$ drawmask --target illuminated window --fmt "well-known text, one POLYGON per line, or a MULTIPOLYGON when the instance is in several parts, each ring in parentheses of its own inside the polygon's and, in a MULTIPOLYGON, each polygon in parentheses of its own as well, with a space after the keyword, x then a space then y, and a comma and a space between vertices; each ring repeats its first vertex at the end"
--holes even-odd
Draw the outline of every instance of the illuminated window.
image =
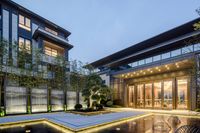
POLYGON ((31 44, 30 40, 22 38, 23 37, 19 37, 19 51, 25 50, 26 52, 30 54, 31 52, 31 44))
POLYGON ((46 55, 56 57, 58 55, 58 51, 49 47, 45 46, 45 50, 44 51, 46 55))
POLYGON ((57 36, 59 34, 57 32, 49 28, 45 27, 45 30, 57 36))
POLYGON ((25 17, 21 15, 19 15, 19 27, 20 27, 29 31, 31 31, 31 20, 30 19, 25 17))

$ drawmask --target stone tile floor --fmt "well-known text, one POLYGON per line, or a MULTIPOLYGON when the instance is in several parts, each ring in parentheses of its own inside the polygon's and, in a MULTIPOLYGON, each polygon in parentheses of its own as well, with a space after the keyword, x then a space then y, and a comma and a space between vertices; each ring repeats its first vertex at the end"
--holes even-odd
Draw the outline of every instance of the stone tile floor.
POLYGON ((87 116, 69 113, 60 112, 60 113, 39 114, 27 115, 12 116, 4 117, 0 118, 0 124, 8 123, 13 122, 17 122, 31 120, 44 119, 48 119, 48 120, 58 124, 60 124, 67 127, 75 130, 79 130, 79 129, 97 125, 98 124, 102 124, 118 120, 132 117, 145 114, 144 112, 138 111, 124 111, 122 112, 118 112, 106 114, 90 116, 87 116))

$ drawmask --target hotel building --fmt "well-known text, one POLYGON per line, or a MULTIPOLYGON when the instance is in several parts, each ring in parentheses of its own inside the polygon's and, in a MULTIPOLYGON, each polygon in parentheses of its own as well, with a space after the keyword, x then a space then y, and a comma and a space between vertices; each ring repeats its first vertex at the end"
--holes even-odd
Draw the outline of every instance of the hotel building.
POLYGON ((161 109, 170 110, 174 109, 179 110, 195 110, 199 105, 200 94, 199 87, 199 61, 200 45, 199 40, 200 34, 200 30, 195 30, 194 24, 200 21, 199 18, 187 23, 149 39, 129 47, 92 63, 91 64, 94 68, 98 69, 98 73, 102 78, 105 82, 108 85, 112 88, 113 92, 113 100, 119 102, 124 106, 134 108, 157 109, 161 109))

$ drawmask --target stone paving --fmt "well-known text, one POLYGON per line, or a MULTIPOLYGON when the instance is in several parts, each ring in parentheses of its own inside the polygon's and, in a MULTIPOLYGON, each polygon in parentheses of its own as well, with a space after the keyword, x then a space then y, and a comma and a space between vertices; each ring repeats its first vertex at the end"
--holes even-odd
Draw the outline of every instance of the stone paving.
POLYGON ((104 114, 91 116, 87 116, 69 113, 65 113, 63 112, 59 113, 41 114, 26 115, 18 116, 12 116, 4 117, 0 118, 0 124, 8 123, 13 122, 17 122, 31 120, 44 119, 48 119, 48 120, 58 124, 60 124, 69 128, 76 130, 83 128, 88 128, 86 127, 94 126, 98 124, 102 124, 118 120, 123 119, 145 114, 144 112, 138 111, 122 111, 124 112, 119 112, 104 114))

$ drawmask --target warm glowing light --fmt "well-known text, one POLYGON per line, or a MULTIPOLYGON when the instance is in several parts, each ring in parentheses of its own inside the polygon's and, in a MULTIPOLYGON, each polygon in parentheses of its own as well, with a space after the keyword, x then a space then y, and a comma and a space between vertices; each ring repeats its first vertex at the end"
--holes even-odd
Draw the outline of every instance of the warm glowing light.
POLYGON ((129 76, 131 74, 128 73, 127 75, 129 76))
POLYGON ((167 67, 168 70, 171 68, 167 67))
POLYGON ((158 71, 160 72, 162 70, 159 69, 158 71))
POLYGON ((165 67, 168 67, 168 65, 165 65, 165 67))
POLYGON ((124 77, 124 74, 122 74, 122 77, 124 77))
POLYGON ((144 72, 143 74, 145 75, 147 73, 144 72))
POLYGON ((149 71, 150 71, 150 69, 146 70, 149 71))
POLYGON ((135 73, 136 72, 132 73, 135 74, 135 73))
POLYGON ((156 69, 159 69, 159 67, 156 67, 156 69))
POLYGON ((150 72, 153 73, 153 71, 150 72))
POLYGON ((144 71, 141 70, 140 72, 142 73, 144 71))
POLYGON ((179 65, 177 65, 177 68, 179 68, 179 65))

